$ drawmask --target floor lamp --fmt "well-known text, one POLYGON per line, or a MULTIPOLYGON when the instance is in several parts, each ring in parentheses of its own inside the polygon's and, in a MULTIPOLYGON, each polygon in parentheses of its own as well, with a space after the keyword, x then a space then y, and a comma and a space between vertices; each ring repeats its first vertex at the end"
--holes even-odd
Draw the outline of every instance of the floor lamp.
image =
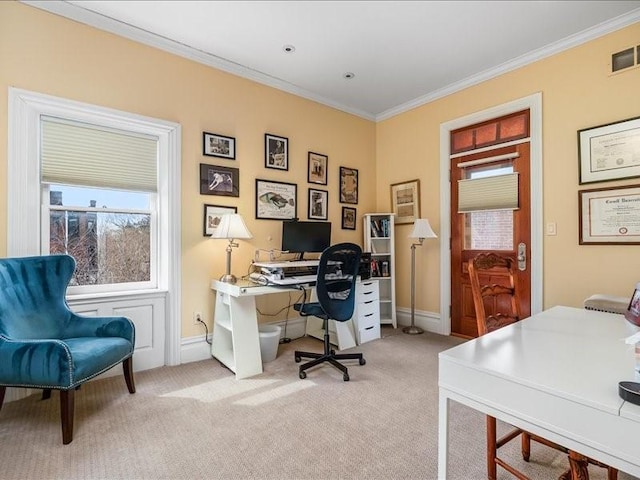
POLYGON ((425 238, 437 238, 436 234, 433 231, 427 219, 416 219, 413 230, 409 236, 412 239, 418 238, 419 243, 412 243, 411 248, 411 325, 407 327, 403 328, 403 332, 409 334, 421 334, 425 331, 415 325, 415 252, 416 246, 422 246, 423 242, 425 238))
POLYGON ((233 284, 237 283, 237 279, 231 272, 231 259, 232 247, 239 247, 238 243, 233 242, 236 239, 246 239, 253 238, 247 227, 241 215, 237 214, 226 214, 220 216, 220 221, 214 232, 211 236, 212 239, 228 239, 229 243, 226 249, 227 256, 226 259, 226 274, 221 277, 220 281, 233 284))

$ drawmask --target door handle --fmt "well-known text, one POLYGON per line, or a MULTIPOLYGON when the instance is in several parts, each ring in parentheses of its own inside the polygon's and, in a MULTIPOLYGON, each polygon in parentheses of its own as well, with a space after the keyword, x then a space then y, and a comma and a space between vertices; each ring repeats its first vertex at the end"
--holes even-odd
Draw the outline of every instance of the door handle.
POLYGON ((521 242, 518 246, 517 260, 518 262, 518 268, 521 272, 526 270, 526 244, 521 242))

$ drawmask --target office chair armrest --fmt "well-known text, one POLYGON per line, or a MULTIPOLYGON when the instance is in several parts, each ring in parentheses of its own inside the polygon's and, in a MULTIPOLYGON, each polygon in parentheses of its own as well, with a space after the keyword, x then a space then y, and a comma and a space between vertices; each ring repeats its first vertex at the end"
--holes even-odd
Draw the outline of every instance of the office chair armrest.
POLYGON ((135 343, 135 327, 132 321, 126 317, 117 316, 103 317, 82 316, 71 312, 70 318, 65 331, 66 338, 77 337, 119 337, 127 339, 133 344, 135 343))

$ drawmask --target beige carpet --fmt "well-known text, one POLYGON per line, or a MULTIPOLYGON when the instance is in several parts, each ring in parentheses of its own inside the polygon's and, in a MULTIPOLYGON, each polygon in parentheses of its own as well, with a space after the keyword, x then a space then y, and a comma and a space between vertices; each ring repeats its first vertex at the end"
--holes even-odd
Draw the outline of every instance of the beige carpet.
MULTIPOLYGON (((382 339, 355 348, 365 354, 367 365, 350 367, 351 382, 343 382, 340 373, 329 365, 309 371, 307 380, 298 379, 293 349, 320 351, 321 341, 307 338, 280 345, 277 360, 266 364, 263 375, 240 381, 214 359, 175 367, 165 367, 136 374, 137 394, 128 394, 122 375, 85 384, 77 393, 74 440, 69 446, 62 446, 57 393, 49 401, 41 401, 39 393, 5 405, 0 413, 0 479, 435 479, 437 475, 437 353, 460 342, 454 338, 429 334, 409 336, 385 326, 382 339)), ((457 403, 452 409, 451 436, 453 451, 449 478, 464 480, 485 479, 484 416, 457 403)), ((547 447, 534 446, 531 464, 518 461, 517 445, 507 450, 533 479, 555 479, 568 466, 565 457, 547 447)), ((605 479, 603 468, 589 468, 593 479, 605 479)), ((498 474, 501 479, 513 478, 503 471, 498 474)), ((620 480, 633 478, 621 473, 620 480)))

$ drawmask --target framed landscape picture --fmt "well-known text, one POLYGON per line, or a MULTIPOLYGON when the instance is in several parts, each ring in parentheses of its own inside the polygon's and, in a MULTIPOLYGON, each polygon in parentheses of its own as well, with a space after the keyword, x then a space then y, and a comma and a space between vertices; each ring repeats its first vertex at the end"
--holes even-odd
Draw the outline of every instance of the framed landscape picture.
POLYGON ((203 132, 203 155, 231 159, 235 159, 236 143, 235 138, 229 137, 207 132, 203 132))
POLYGON ((297 218, 297 185, 290 183, 273 181, 261 179, 256 179, 256 219, 265 219, 284 220, 297 218))
POLYGON ((237 207, 231 207, 227 206, 204 204, 203 236, 210 236, 214 234, 220 222, 222 215, 237 213, 237 207))
POLYGON ((420 209, 419 198, 420 194, 419 181, 418 179, 394 184, 391 185, 391 195, 392 211, 396 216, 395 224, 403 224, 414 223, 420 216, 420 209))
POLYGON ((200 164, 200 194, 239 197, 239 169, 227 167, 203 164, 200 164))

